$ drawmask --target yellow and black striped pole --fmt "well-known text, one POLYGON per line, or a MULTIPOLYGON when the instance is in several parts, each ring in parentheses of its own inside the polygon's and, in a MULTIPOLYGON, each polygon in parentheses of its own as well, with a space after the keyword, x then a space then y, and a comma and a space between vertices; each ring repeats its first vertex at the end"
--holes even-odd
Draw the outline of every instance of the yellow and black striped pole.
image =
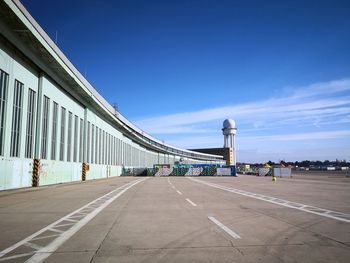
POLYGON ((85 181, 86 179, 87 165, 85 162, 82 164, 82 181, 85 181))
POLYGON ((39 185, 39 178, 40 174, 39 173, 40 163, 40 159, 33 159, 33 163, 32 178, 32 186, 34 187, 38 187, 39 185))

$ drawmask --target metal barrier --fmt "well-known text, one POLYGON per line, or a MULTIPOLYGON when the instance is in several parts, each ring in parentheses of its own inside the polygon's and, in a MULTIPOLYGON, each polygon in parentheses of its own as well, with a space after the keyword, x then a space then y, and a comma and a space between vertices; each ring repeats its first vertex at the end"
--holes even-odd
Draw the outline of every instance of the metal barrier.
POLYGON ((207 167, 203 166, 201 167, 191 167, 187 168, 181 167, 173 167, 167 168, 169 167, 143 168, 123 168, 121 176, 154 176, 158 177, 171 176, 236 176, 236 171, 234 166, 228 167, 217 167, 209 166, 207 167))

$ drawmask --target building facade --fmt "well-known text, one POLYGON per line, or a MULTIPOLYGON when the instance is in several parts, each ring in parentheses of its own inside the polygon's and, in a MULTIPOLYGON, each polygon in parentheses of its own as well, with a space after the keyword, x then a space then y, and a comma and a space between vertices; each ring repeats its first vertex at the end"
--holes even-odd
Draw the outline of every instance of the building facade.
POLYGON ((82 180, 83 173, 89 179, 102 178, 121 175, 123 167, 151 167, 155 164, 173 164, 181 159, 186 163, 224 163, 221 156, 200 153, 177 148, 157 140, 134 125, 117 111, 98 93, 65 56, 37 23, 19 1, 13 0, 0 1, 0 190, 14 188, 32 186, 34 175, 38 177, 38 185, 42 185, 82 180))

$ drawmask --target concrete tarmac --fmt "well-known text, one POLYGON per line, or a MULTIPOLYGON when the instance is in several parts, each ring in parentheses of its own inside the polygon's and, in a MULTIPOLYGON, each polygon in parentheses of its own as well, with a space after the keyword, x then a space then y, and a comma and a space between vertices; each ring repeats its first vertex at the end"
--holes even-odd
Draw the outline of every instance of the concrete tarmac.
POLYGON ((348 262, 350 257, 350 179, 334 180, 327 179, 307 180, 300 178, 282 179, 272 182, 270 178, 263 178, 251 176, 240 176, 236 177, 173 177, 147 178, 134 185, 129 184, 143 178, 129 177, 117 177, 79 183, 0 192, 0 262, 178 262, 348 262))

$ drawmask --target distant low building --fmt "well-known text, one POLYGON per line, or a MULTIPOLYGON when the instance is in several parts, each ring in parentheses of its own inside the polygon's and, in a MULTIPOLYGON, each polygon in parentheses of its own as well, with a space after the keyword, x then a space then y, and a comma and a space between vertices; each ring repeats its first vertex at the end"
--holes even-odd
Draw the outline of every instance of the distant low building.
POLYGON ((224 148, 211 148, 195 149, 191 149, 191 151, 201 152, 202 153, 218 155, 223 156, 226 161, 226 164, 229 165, 234 165, 233 150, 232 148, 228 147, 224 148))
POLYGON ((230 119, 226 119, 223 123, 223 126, 222 130, 224 137, 224 147, 222 148, 211 148, 195 149, 191 149, 191 151, 194 151, 202 153, 218 155, 223 156, 226 161, 226 165, 236 166, 236 158, 235 145, 236 125, 234 120, 230 119))

